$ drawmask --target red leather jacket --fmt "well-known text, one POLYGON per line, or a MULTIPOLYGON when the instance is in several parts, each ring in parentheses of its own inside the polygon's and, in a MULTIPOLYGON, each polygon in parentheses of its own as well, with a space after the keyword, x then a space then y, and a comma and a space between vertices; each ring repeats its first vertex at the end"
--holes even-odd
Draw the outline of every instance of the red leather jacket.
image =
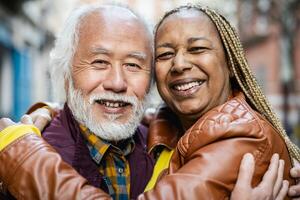
MULTIPOLYGON (((273 153, 278 153, 281 159, 285 159, 285 166, 284 179, 290 180, 290 184, 294 184, 293 180, 289 178, 289 171, 291 167, 291 161, 285 143, 270 123, 248 105, 242 93, 240 93, 224 104, 213 109, 200 118, 180 139, 173 154, 167 174, 162 176, 154 189, 139 196, 139 199, 228 199, 237 179, 238 170, 241 158, 247 152, 253 153, 256 162, 253 186, 257 185, 267 168, 273 153)), ((15 197, 26 199, 107 199, 110 197, 100 190, 88 185, 86 181, 65 163, 61 159, 49 145, 33 134, 27 134, 22 138, 12 143, 0 153, 0 178, 15 197)), ((176 143, 176 139, 170 140, 172 134, 168 131, 172 130, 175 135, 181 132, 173 126, 169 119, 160 118, 150 129, 150 135, 149 142, 151 147, 161 144, 171 147, 176 143)))

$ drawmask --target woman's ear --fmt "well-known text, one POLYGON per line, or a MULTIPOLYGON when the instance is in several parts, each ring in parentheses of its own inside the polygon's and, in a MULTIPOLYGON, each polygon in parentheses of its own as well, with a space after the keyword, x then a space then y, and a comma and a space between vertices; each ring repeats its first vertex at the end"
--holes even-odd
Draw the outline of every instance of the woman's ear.
POLYGON ((230 79, 234 77, 234 73, 233 68, 230 62, 229 63, 228 54, 227 56, 226 52, 225 50, 226 62, 229 73, 229 77, 230 79))
POLYGON ((232 78, 234 77, 234 73, 232 68, 230 66, 229 71, 229 77, 232 78))
POLYGON ((228 58, 227 60, 227 64, 229 72, 229 76, 230 80, 232 78, 234 78, 234 73, 232 65, 228 62, 228 58))

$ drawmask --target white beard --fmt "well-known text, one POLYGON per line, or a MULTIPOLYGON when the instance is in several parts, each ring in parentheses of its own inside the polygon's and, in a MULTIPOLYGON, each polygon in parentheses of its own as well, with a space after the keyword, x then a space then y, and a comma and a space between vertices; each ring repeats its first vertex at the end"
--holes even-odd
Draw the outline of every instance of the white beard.
POLYGON ((145 110, 148 103, 148 93, 142 101, 138 101, 137 97, 122 95, 110 92, 103 92, 96 94, 92 94, 89 98, 88 102, 84 100, 83 96, 81 91, 74 88, 72 81, 69 81, 68 96, 68 105, 74 116, 77 121, 88 128, 89 130, 102 139, 109 141, 118 141, 122 140, 127 139, 133 136, 136 130, 142 119, 145 110), (105 115, 108 120, 97 121, 92 111, 92 105, 96 102, 94 101, 100 99, 104 99, 118 101, 122 101, 130 103, 132 107, 132 113, 130 117, 127 122, 121 123, 117 121, 117 120, 120 115, 112 114, 107 114, 105 115))

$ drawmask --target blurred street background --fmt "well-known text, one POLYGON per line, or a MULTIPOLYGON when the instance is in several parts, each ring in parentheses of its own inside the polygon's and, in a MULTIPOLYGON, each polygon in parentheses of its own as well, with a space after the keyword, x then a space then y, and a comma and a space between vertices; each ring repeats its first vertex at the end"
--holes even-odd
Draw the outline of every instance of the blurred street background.
POLYGON ((245 49, 248 61, 264 91, 293 141, 299 144, 300 138, 300 0, 200 0, 196 1, 176 0, 125 0, 121 1, 91 0, 0 0, 0 117, 10 117, 17 121, 32 103, 39 101, 53 101, 48 71, 49 52, 53 46, 55 36, 59 31, 70 11, 79 5, 93 2, 108 3, 114 2, 129 6, 135 10, 148 21, 150 26, 154 26, 165 12, 175 7, 189 3, 197 3, 215 8, 226 16, 231 22, 239 33, 245 49))

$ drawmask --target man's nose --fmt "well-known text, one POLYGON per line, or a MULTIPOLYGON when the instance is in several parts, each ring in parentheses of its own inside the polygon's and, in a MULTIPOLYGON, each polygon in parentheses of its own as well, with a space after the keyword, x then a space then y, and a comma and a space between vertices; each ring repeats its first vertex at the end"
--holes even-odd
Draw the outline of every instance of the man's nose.
POLYGON ((119 93, 126 92, 127 88, 127 81, 126 76, 123 71, 122 66, 113 66, 107 76, 103 83, 103 86, 105 90, 109 90, 113 92, 119 93))
POLYGON ((177 53, 174 58, 173 61, 172 65, 171 72, 176 73, 183 73, 184 71, 192 68, 192 64, 189 62, 188 61, 183 52, 177 52, 177 53))

